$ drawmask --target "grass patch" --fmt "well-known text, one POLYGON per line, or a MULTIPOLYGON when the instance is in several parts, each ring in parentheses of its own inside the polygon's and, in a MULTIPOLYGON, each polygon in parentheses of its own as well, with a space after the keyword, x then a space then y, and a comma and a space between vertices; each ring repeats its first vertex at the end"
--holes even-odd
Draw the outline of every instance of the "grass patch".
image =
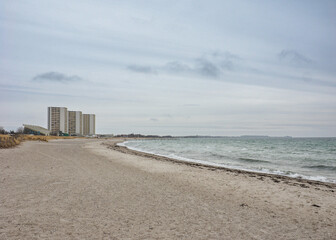
POLYGON ((9 148, 14 147, 18 145, 22 142, 25 141, 43 141, 48 142, 48 140, 59 139, 73 139, 77 137, 59 136, 50 136, 30 135, 13 135, 15 136, 0 134, 0 148, 9 148))

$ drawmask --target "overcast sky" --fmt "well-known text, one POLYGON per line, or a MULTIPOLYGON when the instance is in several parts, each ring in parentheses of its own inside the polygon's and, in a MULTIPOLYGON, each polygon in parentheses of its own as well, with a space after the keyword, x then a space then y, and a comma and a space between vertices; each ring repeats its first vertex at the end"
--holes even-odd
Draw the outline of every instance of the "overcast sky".
POLYGON ((96 114, 96 133, 133 133, 169 135, 211 135, 336 136, 336 1, 297 0, 280 1, 164 0, 77 0, 1 0, 0 5, 0 126, 13 130, 25 123, 47 127, 47 106, 63 106, 69 109, 96 114))

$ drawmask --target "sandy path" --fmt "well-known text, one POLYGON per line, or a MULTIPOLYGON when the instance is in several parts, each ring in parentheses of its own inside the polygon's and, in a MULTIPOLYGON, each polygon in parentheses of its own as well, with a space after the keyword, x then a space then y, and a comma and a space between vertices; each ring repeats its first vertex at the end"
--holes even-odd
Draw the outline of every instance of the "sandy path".
POLYGON ((329 188, 324 186, 303 188, 299 186, 293 186, 282 182, 276 183, 267 178, 261 180, 256 177, 229 172, 216 171, 126 154, 108 149, 97 140, 58 140, 47 143, 41 142, 26 142, 15 149, 0 149, 0 239, 336 239, 336 188, 329 188))

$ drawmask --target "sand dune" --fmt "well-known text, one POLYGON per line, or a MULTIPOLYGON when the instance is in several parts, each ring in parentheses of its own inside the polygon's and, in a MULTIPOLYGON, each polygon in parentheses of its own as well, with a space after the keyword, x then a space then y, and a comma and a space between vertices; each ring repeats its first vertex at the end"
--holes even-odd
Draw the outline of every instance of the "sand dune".
POLYGON ((14 149, 0 149, 0 239, 336 239, 336 184, 318 184, 297 181, 293 179, 280 179, 254 174, 248 174, 205 167, 188 165, 161 159, 121 152, 102 144, 102 140, 57 140, 49 142, 26 142, 14 149))

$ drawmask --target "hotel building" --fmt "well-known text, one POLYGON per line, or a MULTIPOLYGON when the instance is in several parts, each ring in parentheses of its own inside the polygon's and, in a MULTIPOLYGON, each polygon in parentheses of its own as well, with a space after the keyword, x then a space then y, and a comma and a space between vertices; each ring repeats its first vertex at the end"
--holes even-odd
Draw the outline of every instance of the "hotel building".
POLYGON ((48 130, 52 133, 50 134, 54 134, 58 135, 60 132, 64 133, 68 133, 68 112, 66 107, 48 107, 48 130))
POLYGON ((69 135, 82 135, 83 133, 83 124, 82 112, 80 111, 68 111, 68 126, 69 132, 68 130, 69 135))
POLYGON ((95 114, 83 114, 83 135, 95 135, 95 114))

